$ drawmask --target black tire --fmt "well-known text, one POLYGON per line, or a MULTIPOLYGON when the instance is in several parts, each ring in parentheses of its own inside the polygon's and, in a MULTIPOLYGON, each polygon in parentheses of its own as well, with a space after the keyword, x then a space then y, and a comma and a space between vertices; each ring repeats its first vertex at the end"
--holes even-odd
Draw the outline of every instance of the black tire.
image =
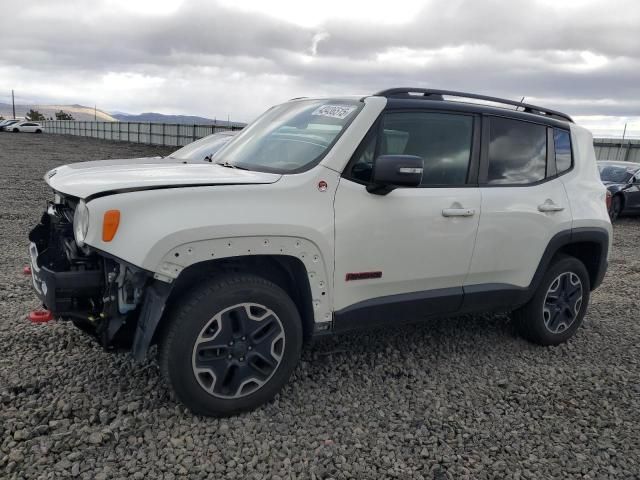
POLYGON ((299 361, 303 339, 300 315, 289 295, 277 285, 256 275, 246 274, 226 274, 208 280, 175 305, 169 313, 160 346, 159 361, 161 370, 177 398, 193 412, 200 415, 222 417, 253 409, 271 400, 284 386, 299 361), (247 324, 257 329, 242 336, 236 330, 247 324), (217 382, 214 370, 221 373, 222 382, 217 382), (262 319, 250 318, 255 312, 256 316, 264 315, 262 319), (268 334, 256 333, 270 329, 268 334), (210 362, 207 366, 198 362, 210 362), (268 322, 261 326, 260 321, 268 322))
POLYGON ((573 336, 583 321, 588 305, 590 293, 590 282, 588 273, 583 263, 574 257, 559 254, 554 260, 543 277, 533 298, 521 308, 513 312, 512 316, 517 329, 522 336, 531 342, 543 345, 557 345, 566 341, 573 336), (566 281, 568 286, 567 292, 576 287, 577 278, 580 283, 580 297, 579 304, 575 293, 570 295, 561 292, 561 284, 556 284, 556 281, 562 282, 566 281), (556 285, 556 291, 552 289, 556 285))
POLYGON ((611 206, 609 212, 610 220, 613 221, 619 217, 622 210, 622 199, 620 194, 615 194, 611 200, 611 206))
POLYGON ((14 132, 12 133, 18 133, 19 131, 19 129, 18 128, 14 128, 12 131, 14 132))
POLYGON ((38 129, 34 132, 37 134, 41 134, 42 132, 42 130, 40 129, 38 129))

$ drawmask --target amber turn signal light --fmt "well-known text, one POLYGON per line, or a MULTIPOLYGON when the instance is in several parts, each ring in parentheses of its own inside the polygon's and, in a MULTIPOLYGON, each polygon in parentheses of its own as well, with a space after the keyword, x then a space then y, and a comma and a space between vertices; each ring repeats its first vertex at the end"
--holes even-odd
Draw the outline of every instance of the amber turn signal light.
POLYGON ((110 242, 114 237, 117 231, 119 225, 120 219, 120 210, 109 210, 104 213, 102 235, 102 240, 105 242, 110 242))

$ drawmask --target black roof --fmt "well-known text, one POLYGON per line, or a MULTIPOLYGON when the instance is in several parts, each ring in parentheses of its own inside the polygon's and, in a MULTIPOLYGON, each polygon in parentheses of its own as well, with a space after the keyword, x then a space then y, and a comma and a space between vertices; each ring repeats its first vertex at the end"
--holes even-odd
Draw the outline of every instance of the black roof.
MULTIPOLYGON (((386 97, 390 99, 409 100, 418 100, 438 102, 447 102, 444 97, 454 97, 485 101, 504 105, 515 106, 517 110, 507 110, 513 112, 518 111, 517 109, 521 108, 520 112, 544 117, 550 119, 573 123, 572 118, 567 114, 554 110, 522 102, 496 97, 463 92, 445 90, 417 88, 405 87, 407 88, 394 88, 381 91, 373 95, 386 97)), ((486 108, 490 108, 483 105, 471 104, 486 108)), ((460 102, 448 102, 459 104, 460 102)), ((505 110, 498 108, 495 110, 505 110)))

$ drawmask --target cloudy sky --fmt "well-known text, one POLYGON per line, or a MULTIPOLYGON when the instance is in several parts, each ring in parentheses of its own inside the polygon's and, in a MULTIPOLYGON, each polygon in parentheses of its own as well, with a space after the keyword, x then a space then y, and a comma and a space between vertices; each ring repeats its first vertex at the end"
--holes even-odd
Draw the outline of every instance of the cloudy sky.
POLYGON ((320 2, 264 0, 32 0, 21 2, 0 1, 12 5, 4 9, 0 23, 0 102, 8 102, 13 87, 19 103, 77 103, 96 106, 107 111, 180 113, 249 121, 270 105, 295 97, 343 94, 365 94, 393 86, 431 87, 477 92, 538 103, 570 113, 597 133, 621 134, 626 121, 630 135, 640 136, 640 3, 636 0, 415 0, 376 1, 324 0, 320 2))

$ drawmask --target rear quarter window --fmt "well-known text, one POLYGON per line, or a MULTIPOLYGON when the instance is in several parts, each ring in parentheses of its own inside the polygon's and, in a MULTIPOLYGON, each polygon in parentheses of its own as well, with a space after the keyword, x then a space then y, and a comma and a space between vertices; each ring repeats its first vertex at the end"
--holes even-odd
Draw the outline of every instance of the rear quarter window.
POLYGON ((557 174, 560 174, 568 170, 572 167, 572 154, 570 133, 567 131, 558 129, 554 129, 554 137, 555 157, 557 174))

